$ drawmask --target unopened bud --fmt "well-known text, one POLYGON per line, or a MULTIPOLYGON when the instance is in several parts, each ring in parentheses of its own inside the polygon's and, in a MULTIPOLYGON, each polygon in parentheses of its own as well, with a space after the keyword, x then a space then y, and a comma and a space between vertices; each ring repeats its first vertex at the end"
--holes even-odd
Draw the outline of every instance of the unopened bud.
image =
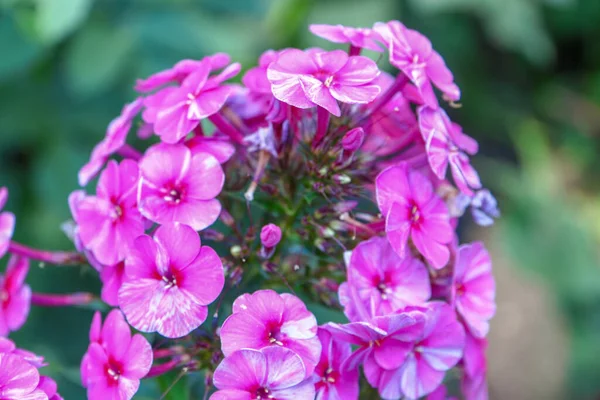
POLYGON ((266 224, 261 230, 260 237, 262 245, 268 248, 277 246, 276 245, 280 242, 282 235, 281 229, 277 225, 273 224, 266 224))
POLYGON ((348 176, 344 174, 337 174, 333 176, 333 180, 338 184, 344 185, 349 183, 351 182, 351 178, 348 176))
POLYGON ((362 146, 364 139, 365 134, 363 128, 358 127, 353 129, 352 129, 346 133, 341 142, 341 144, 345 152, 346 151, 352 153, 358 150, 362 146))

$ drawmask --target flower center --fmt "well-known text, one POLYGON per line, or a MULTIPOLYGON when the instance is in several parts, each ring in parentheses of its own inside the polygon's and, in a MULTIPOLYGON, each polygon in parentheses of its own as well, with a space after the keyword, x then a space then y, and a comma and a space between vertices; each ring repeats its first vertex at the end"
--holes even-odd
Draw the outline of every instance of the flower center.
POLYGON ((392 292, 391 288, 389 288, 385 282, 382 282, 377 285, 377 288, 380 293, 381 297, 383 300, 387 300, 388 299, 388 295, 392 292))
POLYGON ((411 206, 410 216, 412 222, 415 223, 419 222, 420 218, 420 212, 417 206, 418 205, 413 204, 412 208, 411 206))
POLYGON ((332 384, 336 382, 338 375, 338 373, 334 371, 330 366, 325 372, 322 378, 322 382, 329 384, 332 384))
POLYGON ((279 346, 283 346, 283 343, 279 340, 278 335, 279 337, 278 332, 274 331, 269 331, 268 336, 268 340, 270 344, 278 345, 279 346))
POLYGON ((260 387, 256 392, 253 400, 261 400, 272 399, 274 398, 272 394, 270 393, 269 389, 260 387))
POLYGON ((0 290, 0 303, 2 303, 6 302, 9 298, 9 294, 6 290, 2 289, 4 290, 0 290))
POLYGON ((167 290, 173 287, 176 287, 178 282, 176 276, 169 271, 170 272, 168 272, 162 276, 162 280, 165 284, 165 290, 167 290))
POLYGON ((332 76, 328 76, 324 82, 324 85, 328 88, 332 85, 334 77, 331 75, 332 76))
POLYGON ((165 189, 165 194, 163 198, 168 203, 175 204, 179 204, 183 199, 184 194, 182 189, 177 187, 173 187, 169 189, 165 189))
POLYGON ((192 103, 196 98, 196 96, 192 93, 191 92, 187 94, 188 101, 187 99, 186 104, 188 105, 192 104, 192 103))
POLYGON ((121 374, 120 369, 120 367, 113 362, 109 362, 106 367, 106 372, 107 376, 110 382, 111 381, 117 382, 120 378, 121 374))
POLYGON ((464 295, 465 291, 465 288, 463 284, 461 283, 457 283, 456 286, 456 296, 460 296, 464 295))

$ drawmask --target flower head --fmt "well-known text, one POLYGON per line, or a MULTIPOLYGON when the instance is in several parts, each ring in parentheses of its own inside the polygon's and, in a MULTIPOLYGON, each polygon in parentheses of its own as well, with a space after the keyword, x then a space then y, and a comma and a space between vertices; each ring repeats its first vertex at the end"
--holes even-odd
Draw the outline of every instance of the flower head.
POLYGON ((110 398, 130 400, 138 390, 140 381, 149 371, 153 360, 152 349, 148 341, 140 334, 131 335, 129 326, 125 321, 120 311, 114 310, 107 316, 98 341, 92 341, 82 362, 82 377, 90 400, 101 400, 110 398))
POLYGON ((466 153, 473 155, 478 152, 478 145, 476 141, 462 132, 462 128, 458 125, 451 122, 445 111, 440 108, 434 109, 423 105, 418 110, 420 130, 426 143, 426 148, 429 164, 436 175, 440 179, 444 179, 449 165, 455 182, 461 191, 468 195, 472 195, 471 188, 476 189, 481 188, 481 183, 477 173, 470 163, 466 153))
POLYGON ((311 24, 308 29, 314 34, 335 43, 350 43, 353 47, 362 48, 378 52, 382 51, 381 47, 376 43, 375 38, 378 37, 376 33, 369 28, 362 28, 348 27, 340 25, 311 24))
POLYGON ((233 305, 233 314, 225 320, 220 332, 223 353, 227 356, 242 348, 259 349, 270 347, 282 347, 291 349, 301 357, 306 369, 307 377, 312 374, 321 354, 321 344, 317 336, 317 321, 313 314, 308 311, 301 300, 290 294, 278 294, 271 290, 259 290, 252 294, 244 294, 237 298, 233 305))
POLYGON ((267 76, 272 86, 272 91, 275 98, 292 106, 304 109, 319 106, 325 109, 335 116, 340 116, 341 112, 337 101, 353 104, 360 103, 369 103, 378 95, 381 89, 372 82, 381 73, 374 61, 362 56, 349 56, 344 51, 338 50, 329 52, 323 51, 303 51, 295 49, 289 49, 280 53, 278 58, 268 66, 267 76))
POLYGON ((301 358, 291 350, 280 347, 268 347, 262 350, 246 349, 241 349, 227 356, 216 369, 213 378, 213 383, 219 390, 212 395, 210 400, 254 399, 283 400, 295 399, 300 400, 312 400, 315 396, 314 386, 309 380, 305 380, 305 367, 301 358))
POLYGON ((402 71, 417 88, 425 104, 433 108, 437 108, 438 102, 432 87, 432 83, 440 89, 449 100, 456 101, 460 100, 460 90, 454 82, 454 78, 441 56, 432 49, 431 41, 418 32, 407 28, 398 21, 391 21, 386 23, 376 23, 373 29, 380 35, 382 42, 388 49, 390 63, 402 71))
POLYGON ((225 179, 223 171, 217 159, 210 154, 201 152, 192 156, 190 149, 183 145, 158 144, 150 148, 140 162, 141 179, 139 184, 138 197, 139 210, 147 218, 158 223, 178 222, 189 225, 196 230, 201 230, 211 225, 219 216, 221 209, 221 204, 215 198, 221 191, 225 179))
POLYGON ((318 332, 318 336, 322 346, 321 356, 316 368, 312 379, 315 385, 317 397, 322 400, 354 400, 358 399, 359 391, 359 376, 358 369, 347 369, 344 364, 351 354, 352 350, 349 344, 335 340, 334 336, 327 330, 319 328, 318 332))
POLYGON ((0 275, 0 336, 7 336, 11 331, 15 331, 21 328, 26 321, 30 310, 31 296, 31 289, 25 282, 26 277, 29 270, 29 260, 19 256, 12 256, 9 261, 4 276, 0 275))
POLYGON ((8 250, 12 236, 14 232, 15 222, 15 217, 13 213, 7 211, 1 212, 5 205, 8 199, 8 191, 6 187, 0 187, 0 259, 4 256, 8 250))
POLYGON ((80 186, 86 186, 89 182, 102 168, 110 156, 115 153, 124 146, 134 118, 141 111, 143 104, 143 98, 139 97, 131 103, 125 105, 122 110, 121 114, 110 123, 105 136, 103 140, 96 145, 93 150, 89 161, 80 170, 78 176, 80 186))
POLYGON ((130 324, 137 329, 144 332, 157 332, 164 336, 172 338, 184 336, 201 325, 207 317, 208 305, 218 297, 224 285, 224 275, 222 263, 216 252, 207 246, 201 246, 199 235, 189 226, 177 223, 169 223, 158 227, 153 238, 147 235, 142 235, 136 239, 132 250, 126 260, 125 275, 123 283, 119 291, 119 304, 130 324))
POLYGON ((492 273, 491 257, 480 241, 472 244, 460 246, 454 270, 453 296, 457 312, 461 315, 472 334, 477 337, 481 338, 486 336, 489 330, 489 321, 495 313, 495 283, 492 273))
POLYGON ((431 182, 422 174, 409 168, 405 162, 385 169, 376 179, 376 192, 379 209, 386 218, 386 231, 389 242, 394 249, 401 257, 405 257, 407 253, 407 243, 410 238, 419 252, 431 263, 434 268, 440 269, 446 265, 449 259, 450 253, 446 245, 452 240, 453 230, 450 224, 448 210, 443 201, 435 194, 431 182))
POLYGON ((123 260, 134 239, 144 232, 144 224, 136 203, 136 191, 138 184, 139 171, 137 165, 134 161, 126 159, 119 164, 115 161, 109 162, 99 179, 95 196, 87 196, 80 199, 74 205, 74 219, 78 226, 77 230, 80 239, 85 248, 89 249, 100 263, 106 265, 113 265, 123 260))

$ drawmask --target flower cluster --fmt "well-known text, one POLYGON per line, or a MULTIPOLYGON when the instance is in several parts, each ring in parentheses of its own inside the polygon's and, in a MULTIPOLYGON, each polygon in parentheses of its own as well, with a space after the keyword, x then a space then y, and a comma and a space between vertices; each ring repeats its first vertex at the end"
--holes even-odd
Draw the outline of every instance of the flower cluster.
MULTIPOLYGON (((241 78, 242 85, 230 82, 242 69, 222 52, 199 60, 184 60, 135 84, 138 95, 111 124, 78 175, 82 187, 96 181, 95 191, 75 190, 68 199, 74 221, 63 226, 78 251, 53 253, 28 248, 13 241, 14 215, 0 212, 0 255, 13 254, 0 289, 0 336, 24 325, 30 305, 79 305, 89 303, 95 296, 82 293, 58 296, 32 293, 24 281, 30 258, 53 264, 91 264, 103 285, 100 297, 111 308, 103 323, 96 312, 90 331, 90 344, 81 364, 82 383, 91 399, 132 399, 142 380, 171 371, 204 371, 210 399, 294 399, 351 400, 375 390, 384 399, 446 398, 445 378, 460 377, 462 394, 468 399, 487 399, 485 350, 489 323, 495 312, 495 289, 490 257, 482 243, 460 244, 456 231, 458 220, 470 205, 475 222, 489 226, 499 214, 495 200, 469 161, 479 147, 444 111, 435 90, 453 107, 461 94, 448 67, 426 37, 395 20, 364 28, 312 24, 310 30, 325 40, 349 45, 348 50, 299 49, 269 50, 241 78), (396 77, 380 69, 366 51, 388 52, 390 64, 398 70, 396 77), (130 332, 132 327, 143 333, 156 333, 155 339, 130 332), (371 387, 359 387, 361 372, 371 387)), ((0 350, 0 362, 31 369, 27 390, 39 392, 44 385, 25 356, 4 356, 0 350)), ((0 188, 0 209, 8 194, 0 188)), ((59 398, 48 390, 47 398, 59 398)))

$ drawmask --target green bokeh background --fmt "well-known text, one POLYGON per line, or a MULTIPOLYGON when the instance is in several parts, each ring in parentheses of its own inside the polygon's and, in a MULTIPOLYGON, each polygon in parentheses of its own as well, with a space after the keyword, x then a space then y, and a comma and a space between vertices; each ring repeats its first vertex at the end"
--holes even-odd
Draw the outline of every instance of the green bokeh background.
MULTIPOLYGON (((462 231, 466 237, 484 237, 499 265, 525 282, 519 289, 542 294, 547 310, 525 314, 525 321, 557 320, 545 330, 562 332, 563 340, 550 343, 545 354, 526 354, 522 356, 558 364, 560 383, 545 391, 530 383, 510 392, 512 399, 560 398, 591 399, 600 396, 600 274, 598 245, 600 241, 600 160, 597 156, 600 131, 600 1, 593 0, 207 0, 0 0, 0 184, 10 188, 8 208, 18 216, 15 240, 46 249, 70 249, 71 245, 58 226, 70 217, 66 198, 77 186, 76 173, 106 129, 107 124, 134 95, 132 88, 135 79, 168 67, 183 58, 197 58, 223 50, 248 68, 262 51, 270 48, 319 46, 333 47, 308 33, 308 23, 338 23, 366 27, 379 20, 399 19, 426 34, 445 58, 463 92, 463 108, 449 112, 480 143, 481 153, 474 161, 485 182, 499 198, 503 220, 484 232, 467 223, 462 231), (565 357, 547 358, 554 353, 565 353, 565 357)), ((86 398, 79 384, 78 363, 87 345, 87 333, 92 312, 85 309, 33 309, 25 327, 12 336, 20 345, 45 355, 51 364, 45 371, 57 378, 62 393, 67 400, 86 398)), ((33 266, 29 281, 35 291, 60 292, 100 289, 95 273, 71 269, 33 266)), ((511 319, 508 303, 521 310, 530 301, 511 290, 510 281, 499 300, 499 315, 492 329, 501 333, 511 319)), ((510 371, 491 368, 491 399, 507 398, 503 386, 510 371)), ((492 336, 490 364, 506 344, 492 336)), ((157 389, 146 383, 138 398, 157 398, 157 389)), ((184 394, 171 393, 171 399, 185 399, 184 394)), ((197 377, 190 382, 199 388, 201 379, 197 377)), ((526 324, 522 336, 532 331, 526 324)), ((200 388, 190 398, 199 398, 200 388)))

